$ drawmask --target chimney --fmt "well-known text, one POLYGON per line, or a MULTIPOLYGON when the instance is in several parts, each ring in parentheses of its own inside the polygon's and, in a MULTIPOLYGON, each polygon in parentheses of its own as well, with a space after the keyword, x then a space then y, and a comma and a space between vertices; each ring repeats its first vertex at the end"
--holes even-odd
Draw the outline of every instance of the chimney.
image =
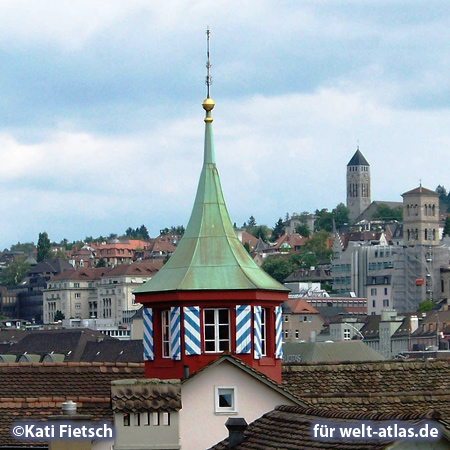
POLYGON ((62 404, 62 410, 64 415, 76 415, 77 411, 77 404, 71 400, 68 400, 62 404))
POLYGON ((228 418, 228 419, 225 425, 229 431, 229 448, 231 449, 243 442, 244 438, 244 431, 246 430, 248 425, 244 418, 228 418))

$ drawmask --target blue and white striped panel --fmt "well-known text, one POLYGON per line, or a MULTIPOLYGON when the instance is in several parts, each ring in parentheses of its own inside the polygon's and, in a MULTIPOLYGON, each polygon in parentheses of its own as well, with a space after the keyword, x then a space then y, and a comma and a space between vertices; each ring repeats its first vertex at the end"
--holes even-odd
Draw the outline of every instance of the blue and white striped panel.
POLYGON ((282 308, 281 306, 277 306, 276 308, 275 306, 275 358, 277 359, 281 359, 282 357, 282 308))
POLYGON ((261 306, 254 306, 254 359, 260 359, 262 356, 262 336, 261 315, 261 310, 262 310, 261 306))
POLYGON ((240 354, 251 353, 251 310, 250 306, 240 305, 236 305, 236 353, 240 354))
POLYGON ((143 335, 144 357, 145 362, 149 360, 154 360, 154 351, 153 328, 153 312, 151 308, 143 308, 143 335))
POLYGON ((184 307, 184 329, 185 337, 184 342, 186 355, 201 355, 201 345, 200 322, 200 308, 197 306, 193 307, 184 307))
POLYGON ((171 356, 173 360, 181 360, 181 347, 180 343, 181 339, 180 330, 180 307, 172 307, 170 311, 170 346, 171 356))

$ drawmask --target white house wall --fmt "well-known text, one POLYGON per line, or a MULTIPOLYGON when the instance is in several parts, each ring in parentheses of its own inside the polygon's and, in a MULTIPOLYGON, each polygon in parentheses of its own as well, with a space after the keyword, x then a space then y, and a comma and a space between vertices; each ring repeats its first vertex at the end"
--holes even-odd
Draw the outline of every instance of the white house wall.
POLYGON ((204 370, 182 385, 182 408, 180 412, 180 440, 182 450, 191 450, 206 449, 228 436, 228 431, 224 424, 229 417, 242 417, 249 423, 281 404, 293 405, 294 403, 237 367, 225 361, 217 366, 204 370), (233 414, 215 414, 215 386, 228 387, 237 387, 237 412, 233 414))

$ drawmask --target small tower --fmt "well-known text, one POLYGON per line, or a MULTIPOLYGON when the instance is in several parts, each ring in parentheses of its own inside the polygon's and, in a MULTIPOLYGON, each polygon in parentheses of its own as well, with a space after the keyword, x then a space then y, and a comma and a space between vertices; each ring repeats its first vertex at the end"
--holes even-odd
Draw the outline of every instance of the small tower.
POLYGON ((412 245, 419 245, 426 246, 439 244, 439 194, 434 191, 425 188, 420 186, 403 194, 403 228, 404 244, 409 246, 412 245))
POLYGON ((370 169, 370 165, 360 151, 358 146, 357 150, 347 165, 347 207, 349 210, 349 218, 351 222, 354 222, 359 216, 371 203, 371 190, 370 169))
POLYGON ((215 105, 209 94, 210 79, 208 58, 208 73, 207 78, 208 94, 202 105, 206 113, 205 122, 204 160, 192 213, 184 235, 172 257, 153 278, 135 291, 136 300, 144 305, 144 357, 146 361, 146 377, 164 379, 183 378, 201 369, 225 353, 233 355, 277 382, 281 382, 282 332, 281 303, 288 299, 288 289, 273 279, 255 263, 237 238, 228 214, 222 191, 214 153, 211 112, 215 105))

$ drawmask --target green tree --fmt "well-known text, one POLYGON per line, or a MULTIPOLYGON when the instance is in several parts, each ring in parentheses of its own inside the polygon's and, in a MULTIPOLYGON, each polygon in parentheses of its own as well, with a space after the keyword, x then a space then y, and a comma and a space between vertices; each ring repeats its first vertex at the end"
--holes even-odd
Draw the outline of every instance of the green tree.
POLYGON ((251 215, 248 221, 247 226, 250 227, 256 227, 257 224, 254 216, 252 215, 251 215))
POLYGON ((18 285, 20 281, 22 281, 30 267, 30 266, 26 261, 25 257, 16 257, 12 263, 7 267, 1 271, 1 284, 4 286, 10 287, 18 285))
POLYGON ((50 247, 51 247, 49 238, 47 233, 45 231, 41 233, 39 233, 39 236, 37 246, 37 261, 39 262, 51 257, 51 252, 50 247))
POLYGON ((29 255, 33 253, 36 248, 34 242, 22 243, 18 242, 17 244, 13 244, 10 248, 11 252, 22 252, 27 255, 29 255))
POLYGON ((446 189, 444 186, 438 185, 436 189, 435 190, 439 195, 439 206, 442 211, 449 212, 450 210, 450 193, 447 193, 446 189))
POLYGON ((243 245, 245 249, 246 249, 249 254, 250 252, 250 246, 249 242, 245 242, 243 245))
POLYGON ((397 206, 399 207, 392 208, 385 204, 379 204, 377 209, 373 216, 374 219, 378 219, 388 221, 396 220, 401 222, 403 219, 403 211, 402 206, 397 206))
POLYGON ((290 260, 283 258, 276 258, 270 257, 263 263, 262 267, 267 273, 279 282, 283 282, 287 276, 291 274, 294 268, 290 260))
POLYGON ((428 299, 424 301, 420 303, 419 304, 419 308, 418 306, 417 312, 427 312, 432 310, 434 306, 434 303, 429 299, 428 299))
POLYGON ((314 234, 298 252, 291 257, 291 263, 296 267, 308 268, 316 265, 319 263, 329 263, 332 252, 331 249, 327 249, 327 242, 329 235, 328 231, 320 230, 314 234))
POLYGON ((323 208, 323 209, 315 211, 316 218, 315 221, 315 231, 324 230, 328 232, 332 232, 333 228, 333 216, 331 212, 329 212, 327 208, 323 208))
POLYGON ((257 238, 261 238, 264 242, 267 242, 267 237, 269 233, 269 228, 265 225, 259 225, 261 226, 251 227, 246 227, 246 231, 257 238))
POLYGON ((450 216, 447 216, 445 220, 445 223, 443 231, 443 236, 450 236, 450 216))
POLYGON ((285 233, 285 226, 283 221, 281 217, 280 217, 278 221, 276 223, 273 229, 272 234, 272 241, 274 241, 276 240, 285 233))
POLYGON ((349 223, 349 210, 343 203, 339 203, 332 211, 332 218, 334 219, 335 225, 338 230, 344 225, 349 223))
POLYGON ((54 318, 54 322, 57 322, 61 320, 61 321, 65 319, 65 315, 59 310, 58 309, 55 313, 54 318))
POLYGON ((308 225, 304 223, 300 223, 302 224, 297 225, 294 231, 304 237, 309 237, 310 235, 310 231, 308 225))
POLYGON ((107 267, 106 266, 106 262, 104 258, 102 257, 100 257, 97 262, 95 266, 97 268, 107 267))

